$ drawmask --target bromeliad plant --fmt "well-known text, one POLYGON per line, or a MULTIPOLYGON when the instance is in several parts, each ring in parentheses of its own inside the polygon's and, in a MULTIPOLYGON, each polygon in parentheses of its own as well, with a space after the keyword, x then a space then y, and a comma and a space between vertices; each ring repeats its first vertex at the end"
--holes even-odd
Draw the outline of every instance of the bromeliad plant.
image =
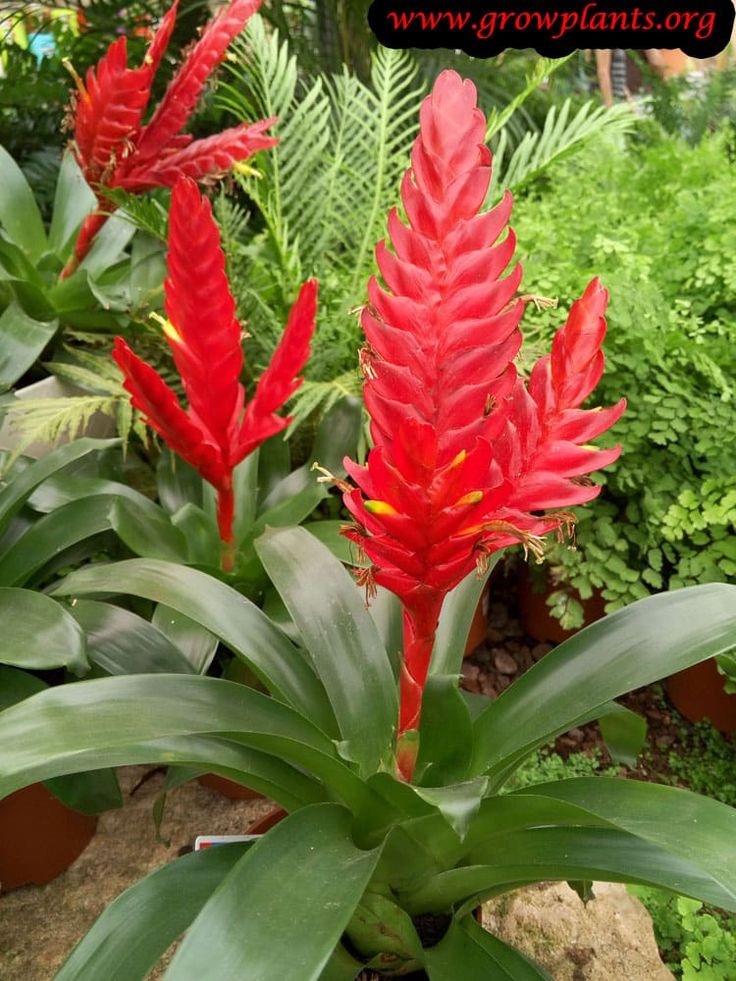
POLYGON ((276 141, 265 132, 274 120, 262 120, 250 125, 243 124, 194 142, 192 136, 180 132, 194 110, 206 81, 225 56, 228 46, 260 5, 260 0, 233 0, 211 21, 182 64, 147 124, 143 123, 154 79, 174 27, 179 2, 175 0, 153 37, 141 67, 134 69, 128 68, 125 36, 114 42, 95 69, 89 68, 85 82, 75 74, 77 89, 70 120, 75 155, 87 182, 96 190, 98 209, 82 222, 73 254, 62 273, 62 279, 72 274, 115 207, 105 190, 118 189, 136 194, 158 187, 171 187, 182 176, 205 180, 222 174, 257 151, 273 146, 276 141))
POLYGON ((309 355, 309 346, 316 320, 317 282, 306 281, 291 311, 282 337, 247 406, 240 378, 243 366, 242 333, 225 272, 225 259, 209 201, 200 195, 194 182, 183 177, 174 187, 171 204, 169 246, 165 287, 167 320, 163 321, 163 329, 189 403, 188 411, 183 410, 176 395, 155 370, 135 355, 124 339, 117 336, 113 355, 125 378, 124 386, 131 396, 133 405, 165 442, 217 490, 217 525, 222 543, 222 571, 231 572, 235 564, 234 505, 234 468, 270 437, 282 431, 290 421, 276 414, 301 384, 300 376, 309 355))
POLYGON ((216 678, 165 675, 87 680, 34 696, 0 714, 0 795, 36 780, 79 770, 148 761, 214 771, 274 797, 290 814, 258 842, 222 846, 173 861, 119 897, 72 953, 56 981, 143 978, 182 932, 188 931, 165 975, 170 980, 235 977, 251 981, 349 981, 366 967, 384 977, 423 970, 430 981, 502 977, 522 981, 549 977, 522 954, 482 929, 470 913, 483 900, 543 879, 631 881, 665 888, 736 911, 736 810, 675 788, 608 778, 571 778, 508 791, 508 781, 529 754, 566 730, 615 711, 611 699, 727 649, 736 641, 736 588, 719 583, 649 598, 590 626, 548 655, 492 703, 460 693, 458 679, 468 623, 484 583, 468 572, 475 560, 519 539, 536 549, 539 535, 564 523, 564 514, 547 511, 594 495, 585 475, 614 456, 586 445, 621 411, 578 408, 601 374, 604 295, 594 283, 525 386, 509 367, 518 339, 517 273, 497 279, 511 257, 512 237, 489 249, 506 222, 509 207, 476 218, 490 161, 474 135, 482 122, 471 85, 445 73, 422 108, 421 130, 403 192, 409 227, 390 217, 394 256, 382 245, 378 257, 389 293, 373 284, 365 318, 371 349, 363 358, 376 447, 364 471, 350 465, 362 491, 344 488, 361 527, 348 531, 376 560, 375 597, 369 611, 342 563, 303 528, 269 529, 255 546, 298 631, 298 646, 245 596, 198 570, 157 560, 135 560, 77 570, 53 591, 63 599, 118 591, 164 604, 211 631, 253 670, 269 694, 216 678), (403 703, 398 771, 396 757, 400 686, 403 703), (401 597, 407 650, 402 658, 402 609, 382 583, 401 597))

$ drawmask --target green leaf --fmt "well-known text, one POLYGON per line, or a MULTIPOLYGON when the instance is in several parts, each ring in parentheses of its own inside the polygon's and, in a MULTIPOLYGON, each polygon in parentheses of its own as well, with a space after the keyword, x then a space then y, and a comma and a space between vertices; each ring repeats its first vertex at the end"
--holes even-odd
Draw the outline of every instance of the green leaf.
POLYGON ((122 483, 97 477, 79 475, 62 471, 62 472, 45 480, 32 494, 28 501, 29 506, 36 511, 48 513, 74 501, 90 499, 94 497, 105 497, 109 500, 113 498, 123 497, 137 505, 145 506, 149 499, 137 491, 122 483))
POLYGON ((123 892, 105 911, 73 951, 56 976, 56 981, 139 981, 146 976, 172 943, 186 930, 216 889, 250 845, 246 843, 233 843, 187 855, 166 864, 123 892))
POLYGON ((289 446, 282 433, 278 433, 259 446, 258 487, 258 508, 280 482, 288 476, 291 468, 291 462, 289 446))
POLYGON ((486 864, 472 864, 440 873, 423 886, 399 897, 410 913, 441 911, 453 906, 467 912, 481 900, 515 889, 526 883, 577 879, 648 884, 698 898, 728 910, 734 910, 733 895, 698 869, 694 862, 689 862, 631 834, 601 827, 542 827, 498 834, 492 841, 493 853, 486 864))
POLYGON ((172 526, 186 539, 188 562, 218 569, 222 544, 219 537, 215 520, 201 508, 191 503, 187 503, 171 517, 172 526))
POLYGON ((430 981, 456 981, 460 978, 467 979, 486 979, 494 981, 551 981, 550 976, 520 952, 483 929, 470 915, 459 921, 454 919, 445 937, 436 945, 425 951, 425 962, 430 981))
POLYGON ((548 654, 484 710, 475 722, 473 774, 493 769, 501 772, 511 761, 521 759, 529 751, 575 725, 580 717, 589 716, 620 695, 732 648, 736 642, 736 586, 716 583, 649 597, 588 626, 548 654))
POLYGON ((37 677, 24 671, 0 665, 0 711, 25 699, 45 689, 47 685, 37 677))
POLYGON ((326 547, 337 558, 344 564, 353 567, 366 566, 368 562, 359 560, 355 544, 350 541, 340 533, 340 529, 346 524, 342 520, 314 520, 303 525, 304 529, 312 535, 326 547))
POLYGON ((328 732, 334 731, 335 724, 324 690, 308 664, 288 640, 256 606, 225 584, 199 571, 179 565, 150 559, 121 561, 110 565, 78 569, 53 589, 56 595, 85 595, 110 592, 134 595, 166 605, 189 617, 221 639, 230 649, 247 663, 274 695, 289 702, 328 732))
POLYGON ((646 720, 637 714, 614 702, 610 704, 606 712, 600 715, 598 720, 602 736, 613 761, 629 767, 633 769, 637 766, 638 758, 646 741, 647 729, 646 720))
POLYGON ((493 895, 525 882, 583 880, 640 881, 698 898, 729 910, 736 906, 736 811, 720 803, 679 789, 640 782, 598 777, 573 779, 534 786, 509 794, 484 800, 463 844, 437 838, 438 818, 430 817, 406 829, 417 842, 431 841, 443 864, 463 866, 433 876, 404 896, 410 910, 439 910, 460 902, 470 909, 472 898, 493 895))
POLYGON ((122 796, 114 769, 102 769, 97 771, 68 774, 45 781, 43 785, 67 806, 84 814, 93 815, 121 807, 123 803, 122 796))
POLYGON ((67 252, 66 246, 84 218, 96 208, 96 197, 84 178, 72 152, 68 150, 64 153, 56 187, 53 212, 49 233, 49 248, 64 259, 67 252))
POLYGON ((62 606, 44 594, 12 587, 0 587, 0 623, 4 624, 0 636, 0 663, 31 669, 51 669, 65 666, 78 675, 83 675, 90 667, 85 653, 85 637, 78 624, 62 606))
POLYGON ((369 611, 378 629, 389 657, 395 677, 399 677, 403 647, 403 612, 401 603, 396 595, 379 585, 375 595, 370 601, 369 611))
POLYGON ((442 608, 430 668, 431 674, 448 675, 458 675, 461 671, 463 658, 473 617, 487 584, 492 571, 498 561, 500 552, 490 559, 488 571, 480 578, 474 572, 468 576, 446 596, 442 608))
POLYGON ((319 976, 319 981, 353 981, 363 969, 364 965, 352 957, 340 943, 333 952, 327 964, 319 976))
POLYGON ((206 977, 211 970, 213 950, 217 952, 218 971, 221 976, 249 981, 261 981, 266 977, 278 977, 280 981, 316 981, 329 960, 369 881, 380 855, 380 849, 364 852, 355 847, 350 836, 351 815, 343 807, 325 803, 304 808, 274 827, 240 859, 192 925, 166 974, 167 981, 206 977), (284 902, 284 892, 274 884, 288 882, 290 902, 284 902), (248 916, 243 916, 243 896, 248 900, 248 916), (294 916, 295 905, 299 910, 298 918, 294 916))
MULTIPOLYGON (((312 470, 312 463, 317 462, 336 476, 343 476, 345 472, 343 462, 344 456, 354 454, 360 433, 362 409, 361 401, 349 396, 342 399, 326 413, 320 424, 308 463, 292 472, 275 486, 261 504, 261 520, 267 512, 303 491, 310 488, 315 503, 312 508, 326 495, 325 487, 317 482, 318 474, 312 470)), ((267 523, 279 526, 287 522, 268 519, 267 523)), ((306 493, 303 497, 305 504, 310 498, 306 493)), ((283 512, 275 511, 277 515, 283 512)))
POLYGON ((31 464, 0 492, 0 532, 2 532, 10 518, 17 513, 38 485, 69 464, 95 450, 102 450, 119 444, 119 440, 99 440, 83 438, 60 447, 31 464))
POLYGON ((87 653, 90 660, 109 674, 175 673, 190 674, 196 673, 186 656, 153 624, 131 612, 111 604, 87 600, 76 600, 70 611, 85 633, 87 640, 87 653))
POLYGON ((152 623, 182 652, 196 674, 205 674, 213 660, 219 643, 216 636, 196 622, 183 614, 159 603, 153 613, 152 623))
POLYGON ((95 237, 91 248, 80 264, 79 269, 86 272, 89 276, 91 281, 97 278, 122 257, 124 250, 135 234, 136 228, 126 217, 123 211, 119 211, 107 220, 95 237))
POLYGON ((109 512, 111 526, 126 545, 136 554, 144 558, 149 558, 180 562, 187 560, 188 552, 187 540, 180 530, 176 527, 163 509, 148 500, 144 506, 142 501, 133 502, 123 497, 114 499, 109 512))
POLYGON ((37 360, 58 329, 58 320, 40 321, 28 316, 17 302, 12 301, 6 308, 0 317, 0 392, 6 391, 14 385, 37 360))
POLYGON ((32 192, 21 170, 7 151, 0 145, 0 222, 11 240, 21 247, 30 258, 35 261, 45 252, 48 246, 46 235, 40 213, 32 192))
POLYGON ((448 786, 430 787, 414 787, 415 791, 422 799, 436 807, 461 840, 465 837, 472 821, 479 809, 484 795, 488 788, 488 778, 478 778, 478 779, 448 786))
POLYGON ((366 610, 353 580, 336 558, 303 528, 268 530, 258 541, 256 546, 267 573, 278 590, 297 627, 330 699, 344 742, 341 752, 344 757, 359 764, 366 774, 374 773, 390 756, 398 711, 396 686, 386 653, 375 625, 366 610))
POLYGON ((415 779, 424 785, 437 786, 462 781, 467 774, 472 750, 472 727, 470 714, 465 701, 459 691, 457 676, 430 675, 423 692, 419 748, 415 779))
POLYGON ((192 759, 184 736, 223 735, 231 741, 278 756, 307 770, 327 783, 332 793, 356 809, 372 807, 376 796, 339 760, 331 740, 305 718, 283 704, 240 684, 201 676, 151 674, 111 677, 48 689, 0 713, 0 742, 4 747, 0 767, 0 798, 30 783, 71 772, 162 759, 171 764, 210 763, 207 758, 192 759))
POLYGON ((525 788, 511 796, 524 797, 531 794, 552 798, 565 804, 571 804, 620 829, 642 838, 691 863, 721 886, 730 899, 729 909, 736 909, 736 809, 682 789, 635 781, 596 777, 572 779, 525 788))
POLYGON ((170 451, 168 447, 164 447, 158 462, 156 470, 157 486, 159 499, 163 507, 172 515, 181 509, 186 503, 191 503, 197 506, 201 506, 203 502, 203 481, 197 472, 184 461, 170 451))
POLYGON ((86 500, 78 500, 63 506, 39 519, 7 550, 0 560, 0 585, 22 586, 48 562, 56 558, 68 548, 110 528, 109 513, 111 500, 107 497, 92 497, 86 500))

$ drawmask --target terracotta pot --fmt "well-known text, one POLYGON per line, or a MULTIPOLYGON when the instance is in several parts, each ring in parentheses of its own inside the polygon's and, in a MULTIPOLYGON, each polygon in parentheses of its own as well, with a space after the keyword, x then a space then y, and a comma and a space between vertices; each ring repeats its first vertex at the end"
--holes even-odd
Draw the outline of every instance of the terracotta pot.
POLYGON ((464 657, 466 658, 471 656, 479 645, 482 644, 486 637, 488 622, 490 588, 488 583, 483 592, 475 612, 471 625, 465 648, 464 657))
MULTIPOLYGON (((573 635, 578 631, 562 629, 559 621, 553 617, 547 604, 547 597, 557 589, 548 580, 544 592, 535 592, 533 579, 525 565, 519 573, 517 595, 520 621, 525 633, 539 642, 560 643, 573 635)), ((583 600, 576 591, 567 587, 573 596, 581 603, 584 613, 584 627, 605 616, 605 599, 597 592, 589 599, 583 600)))
POLYGON ((281 821, 288 816, 288 812, 278 806, 251 824, 246 833, 252 835, 264 834, 281 821))
POLYGON ((715 728, 725 733, 736 733, 736 695, 725 693, 724 688, 725 678, 719 673, 714 658, 682 670, 666 680, 666 690, 671 702, 685 718, 692 722, 697 722, 708 719, 715 728))
POLYGON ((27 884, 42 885, 52 880, 67 868, 81 853, 94 835, 98 817, 84 815, 65 806, 41 784, 35 784, 12 794, 0 802, 0 887, 5 891, 27 884))
POLYGON ((216 774, 205 774, 197 778, 198 783, 208 789, 218 793, 231 800, 247 800, 260 799, 264 796, 256 791, 216 774))

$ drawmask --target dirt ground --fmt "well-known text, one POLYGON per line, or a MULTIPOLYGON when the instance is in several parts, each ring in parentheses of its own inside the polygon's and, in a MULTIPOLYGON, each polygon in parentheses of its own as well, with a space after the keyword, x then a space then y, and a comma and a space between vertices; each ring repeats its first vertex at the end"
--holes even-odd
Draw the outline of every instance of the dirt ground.
MULTIPOLYGON (((152 767, 130 767, 118 771, 126 805, 122 809, 108 812, 100 817, 97 833, 78 860, 57 879, 43 887, 23 887, 0 897, 0 981, 50 981, 70 950, 87 931, 107 905, 125 889, 153 870, 192 846, 197 834, 242 834, 252 821, 266 813, 274 805, 267 800, 231 801, 192 782, 177 788, 168 795, 162 831, 170 846, 157 842, 152 816, 152 807, 163 786, 163 774, 157 773, 131 795, 131 791, 152 767)), ((159 971, 150 978, 160 977, 159 971)))

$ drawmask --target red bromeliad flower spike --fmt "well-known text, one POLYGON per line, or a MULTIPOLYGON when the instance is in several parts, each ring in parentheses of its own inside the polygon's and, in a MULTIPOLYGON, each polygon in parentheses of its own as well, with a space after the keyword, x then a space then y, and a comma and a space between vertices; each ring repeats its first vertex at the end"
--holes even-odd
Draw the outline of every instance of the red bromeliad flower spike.
POLYGON ((476 105, 476 87, 452 71, 444 71, 420 110, 420 130, 401 189, 408 227, 393 209, 387 222, 392 251, 381 241, 376 253, 385 288, 372 277, 362 323, 368 343, 361 357, 373 443, 365 468, 346 459, 346 468, 358 486, 343 497, 357 524, 345 532, 372 560, 371 580, 396 593, 403 605, 404 650, 401 683, 397 768, 402 779, 411 780, 417 751, 421 704, 442 603, 447 593, 492 553, 519 540, 537 551, 541 535, 570 523, 572 516, 561 509, 593 499, 600 489, 584 476, 616 460, 621 449, 599 450, 588 444, 617 421, 626 403, 607 409, 579 409, 602 375, 607 294, 594 279, 554 339, 551 355, 538 361, 527 385, 512 364, 522 342, 519 326, 525 302, 515 297, 522 275, 518 264, 502 279, 515 251, 514 232, 500 239, 512 210, 510 194, 490 212, 480 213, 491 178, 491 154, 484 142, 486 120, 476 105))
POLYGON ((300 375, 309 355, 316 314, 317 281, 306 281, 290 313, 283 336, 247 407, 240 377, 243 363, 241 326, 235 316, 235 304, 228 285, 218 229, 212 217, 210 204, 191 179, 180 179, 172 194, 167 270, 164 330, 189 403, 188 412, 181 407, 177 397, 152 367, 137 357, 121 337, 115 338, 114 358, 125 377, 124 387, 130 393, 132 404, 168 445, 216 488, 218 497, 218 526, 223 545, 222 570, 232 572, 235 555, 233 532, 233 469, 266 439, 285 428, 290 420, 275 414, 301 385, 300 375))
POLYGON ((233 0, 210 22, 176 74, 147 125, 142 125, 154 78, 173 31, 179 0, 175 0, 156 31, 142 65, 134 70, 127 65, 126 38, 114 41, 95 69, 89 68, 85 82, 75 75, 78 92, 72 104, 73 149, 85 177, 97 194, 99 209, 85 219, 78 234, 74 253, 62 273, 62 279, 70 275, 88 252, 94 238, 115 206, 105 195, 105 188, 120 188, 136 194, 158 187, 171 187, 183 175, 200 181, 223 175, 235 163, 276 144, 277 140, 264 133, 275 119, 239 125, 212 136, 193 141, 191 135, 180 133, 195 107, 207 79, 223 59, 228 46, 259 7, 261 0, 233 0))

